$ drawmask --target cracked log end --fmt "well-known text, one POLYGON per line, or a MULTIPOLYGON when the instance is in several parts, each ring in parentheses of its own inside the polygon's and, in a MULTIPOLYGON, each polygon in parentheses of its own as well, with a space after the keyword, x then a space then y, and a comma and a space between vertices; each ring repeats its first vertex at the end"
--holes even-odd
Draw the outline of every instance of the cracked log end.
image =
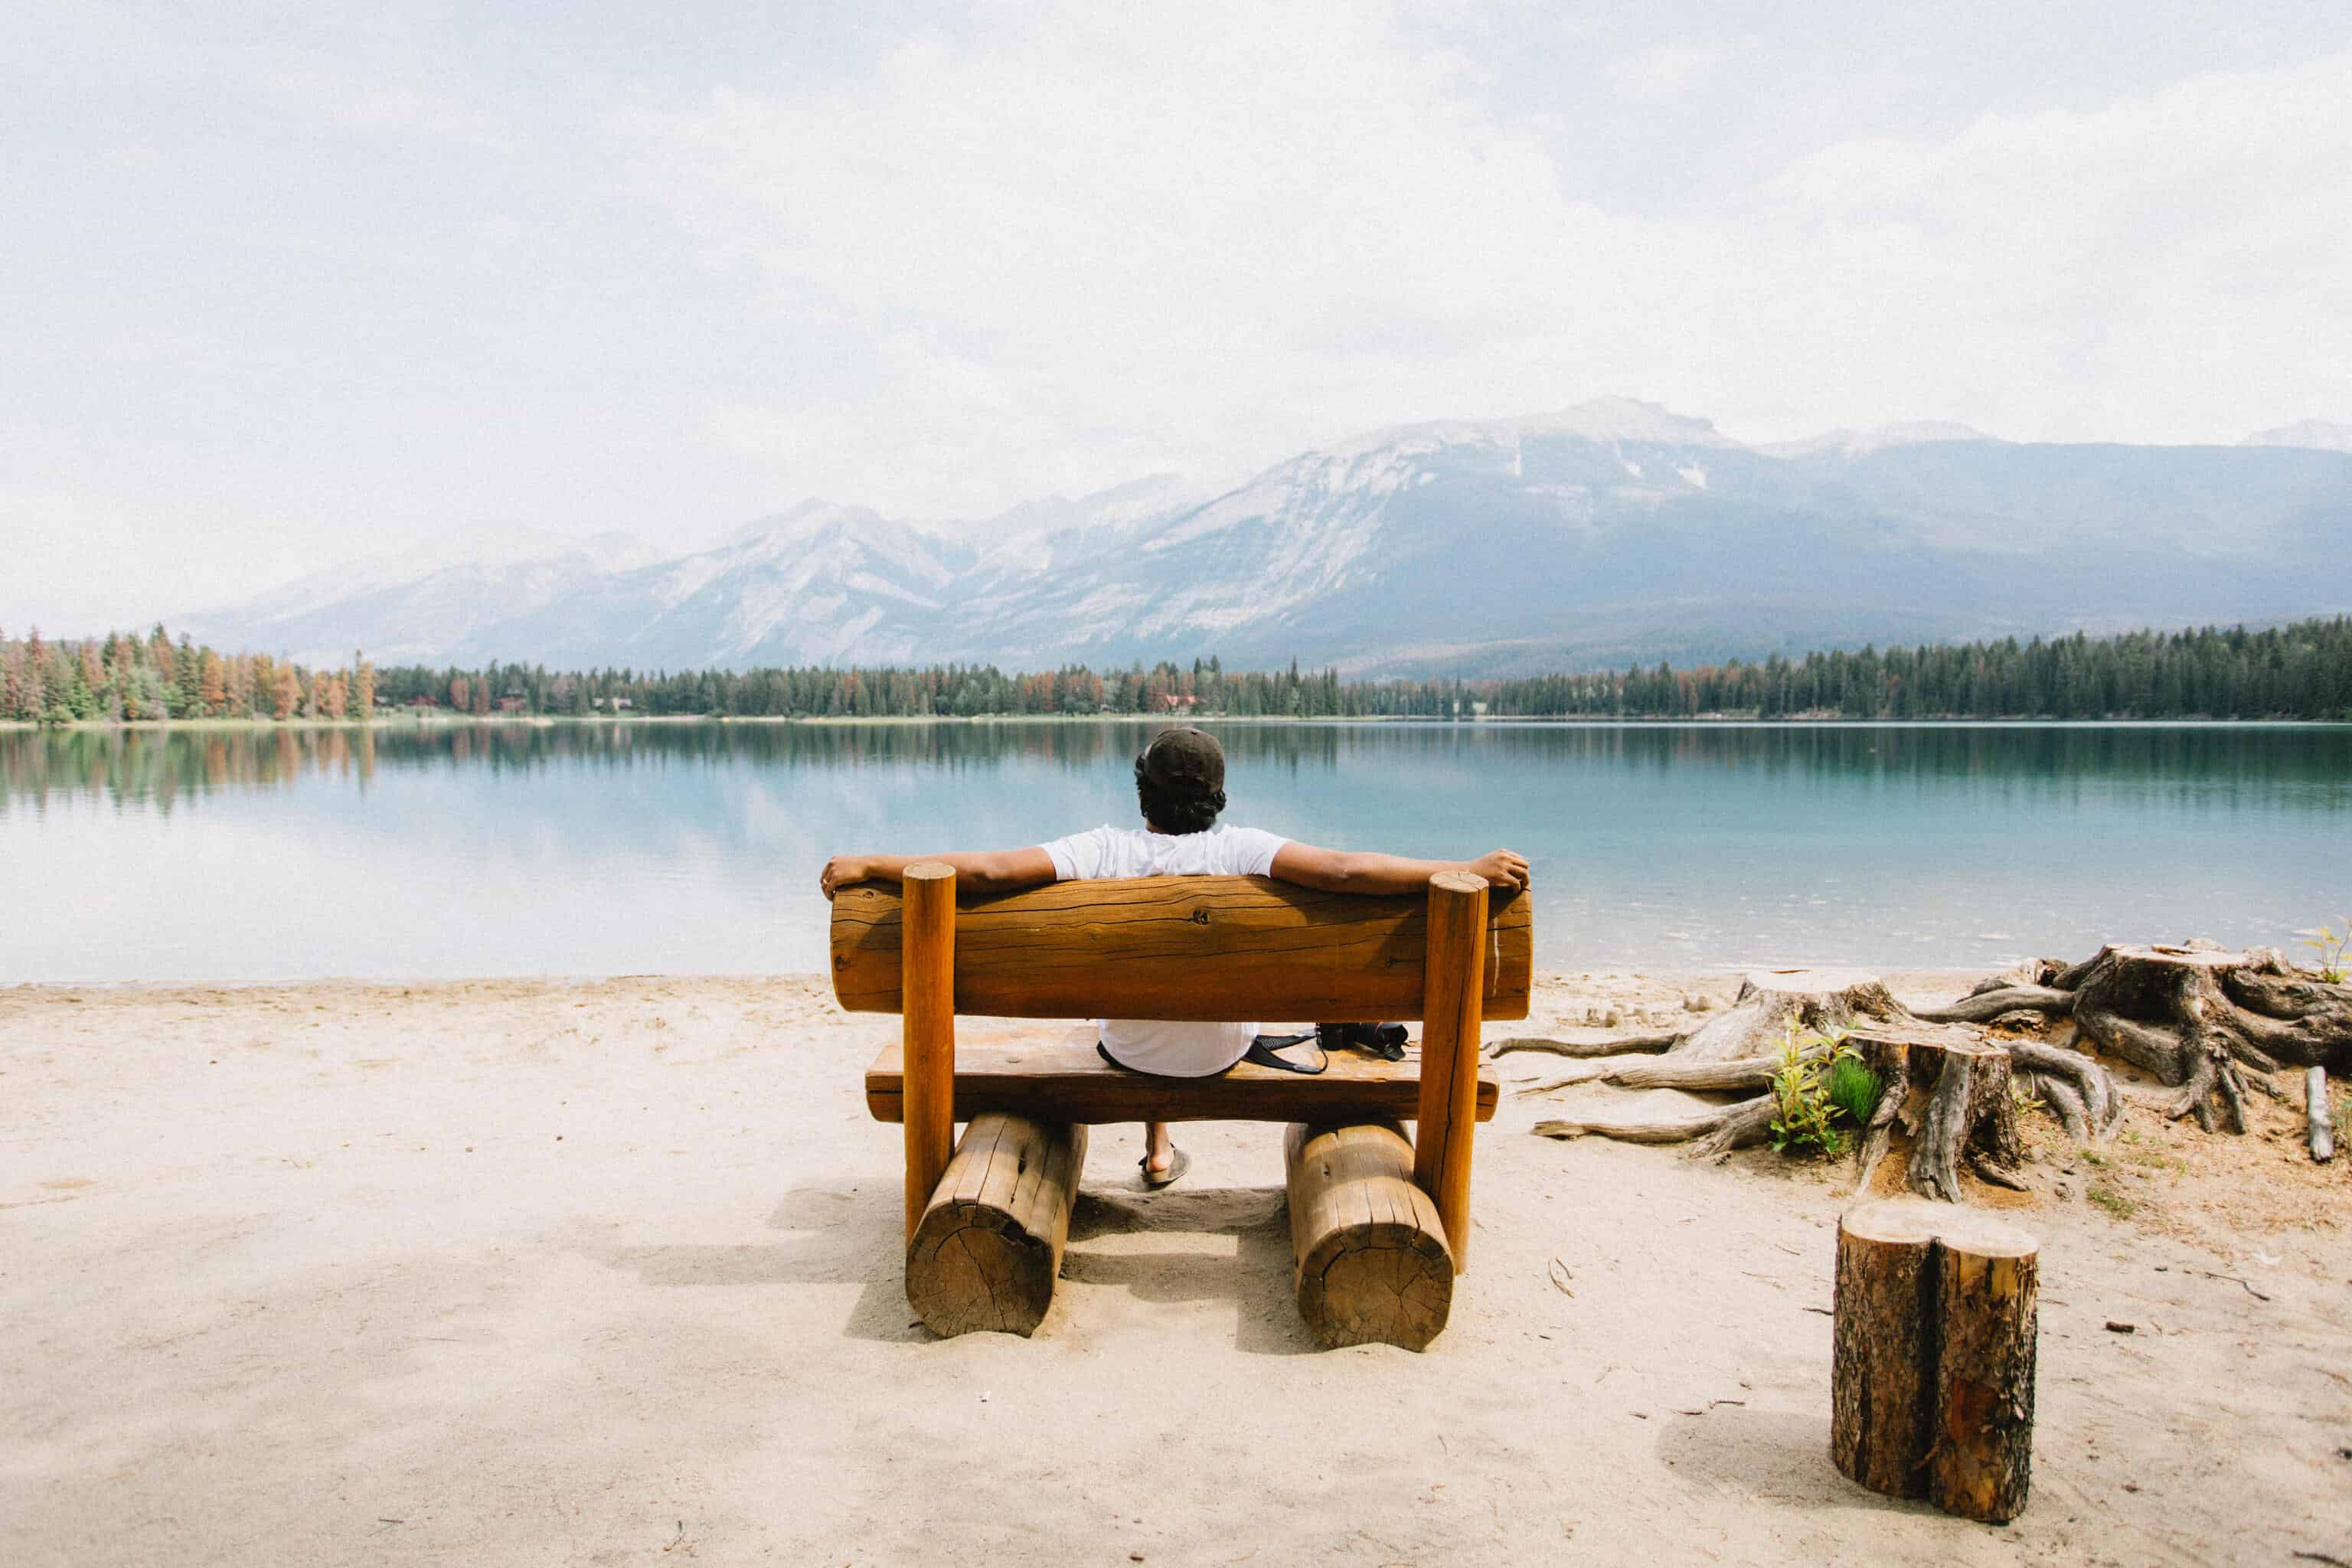
POLYGON ((1413 1150, 1396 1123, 1378 1122, 1335 1126, 1289 1125, 1285 1142, 1297 1301, 1302 1317, 1318 1342, 1329 1348, 1378 1342, 1420 1352, 1444 1328, 1449 1316, 1456 1268, 1436 1207, 1412 1181, 1413 1150))
POLYGON ((2032 1236, 1978 1211, 1909 1197, 1860 1204, 1842 1217, 1839 1231, 1833 1335, 1832 1451, 1838 1468, 1860 1485, 1885 1495, 1925 1499, 1949 1514, 1989 1522, 2005 1522, 2022 1511, 2030 1491, 2038 1297, 2038 1244, 2032 1236))
POLYGON ((1051 1306, 1086 1150, 1087 1130, 1083 1125, 1049 1124, 1016 1115, 991 1113, 974 1117, 961 1140, 907 1247, 906 1287, 908 1301, 926 1326, 945 1338, 979 1330, 1030 1335, 1051 1306))

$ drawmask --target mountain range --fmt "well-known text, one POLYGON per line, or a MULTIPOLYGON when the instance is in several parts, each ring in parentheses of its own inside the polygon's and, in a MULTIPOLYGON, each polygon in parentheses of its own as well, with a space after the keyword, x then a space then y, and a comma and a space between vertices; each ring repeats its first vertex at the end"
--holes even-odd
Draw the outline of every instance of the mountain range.
POLYGON ((1204 489, 1160 475, 1075 500, 1055 496, 969 526, 920 527, 856 506, 812 500, 748 525, 716 546, 668 556, 627 536, 500 538, 453 559, 394 558, 321 574, 253 600, 173 620, 207 641, 337 660, 362 647, 378 662, 667 668, 983 660, 1019 669, 1219 654, 1230 666, 1335 665, 1349 674, 1499 674, 1979 637, 2266 620, 2352 608, 2352 428, 2306 422, 2227 447, 2021 444, 1937 421, 1757 447, 1649 403, 1610 397, 1548 416, 1398 426, 1297 455, 1235 485, 1204 489))

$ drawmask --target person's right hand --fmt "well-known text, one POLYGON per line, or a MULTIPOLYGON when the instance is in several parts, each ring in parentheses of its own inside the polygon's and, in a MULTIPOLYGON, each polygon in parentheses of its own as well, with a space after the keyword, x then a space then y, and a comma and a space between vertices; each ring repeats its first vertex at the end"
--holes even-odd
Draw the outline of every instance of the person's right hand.
POLYGON ((1523 857, 1506 849, 1497 849, 1469 863, 1467 869, 1486 879, 1493 889, 1517 891, 1529 887, 1529 865, 1523 857))
POLYGON ((822 893, 830 901, 839 888, 866 879, 869 873, 864 857, 845 855, 830 858, 821 871, 820 883, 822 893))

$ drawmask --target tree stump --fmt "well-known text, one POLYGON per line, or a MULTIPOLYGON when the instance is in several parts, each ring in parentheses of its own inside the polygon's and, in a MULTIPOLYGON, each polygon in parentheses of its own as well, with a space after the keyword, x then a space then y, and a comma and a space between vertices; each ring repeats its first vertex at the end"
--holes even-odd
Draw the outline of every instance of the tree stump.
POLYGON ((1907 1182, 1917 1195, 1954 1203, 1962 1201, 1958 1168, 1965 1159, 1983 1180, 2019 1191, 2025 1187, 2016 1170, 2024 1156, 2011 1090, 2011 1052, 1957 1028, 1916 1025, 1856 1031, 1845 1040, 1881 1078, 1884 1087, 1877 1109, 1864 1129, 1857 1154, 1856 1190, 1864 1190, 1899 1121, 1914 1136, 1907 1182), (1916 1113, 1907 1102, 1914 1085, 1927 1086, 1925 1103, 1916 1113))
POLYGON ((2030 1489, 2037 1320, 2038 1245, 2032 1237, 1971 1209, 1902 1198, 1863 1204, 1842 1217, 1838 1241, 1833 1339, 1832 1453, 1839 1470, 1862 1486, 1885 1495, 1926 1500, 1948 1513, 1987 1522, 2007 1522, 2024 1509, 2030 1489))
POLYGON ((1285 1141, 1296 1300, 1302 1316, 1320 1343, 1333 1347, 1378 1342, 1420 1352, 1444 1328, 1448 1318, 1455 1272, 1454 1257, 1434 1204, 1412 1181, 1413 1150, 1395 1123, 1362 1123, 1331 1127, 1292 1123, 1285 1141))
POLYGON ((1748 971, 1731 1006, 1692 1031, 1666 1053, 1671 1058, 1695 1062, 1775 1057, 1786 1031, 1793 1029, 1800 1037, 1851 1028, 1864 1019, 1885 1020, 1909 1016, 1875 975, 1864 971, 1839 969, 1789 969, 1748 971))
POLYGON ((2352 1069, 2352 985, 2328 984, 2303 974, 2271 950, 2234 952, 2195 942, 2175 946, 2107 946, 2084 963, 2060 969, 2043 960, 2047 989, 2068 995, 2079 1033, 2100 1050, 2130 1062, 2182 1091, 2167 1110, 2173 1117, 2194 1114, 2202 1127, 2244 1131, 2244 1096, 2248 1089, 2270 1088, 2266 1079, 2249 1080, 2246 1068, 2267 1074, 2289 1066, 2352 1069))
POLYGON ((976 1116, 964 1131, 908 1244, 905 1283, 908 1300, 928 1328, 944 1338, 981 1330, 1031 1335, 1051 1305, 1086 1150, 1087 1127, 1075 1124, 1045 1124, 1016 1114, 991 1113, 976 1116))

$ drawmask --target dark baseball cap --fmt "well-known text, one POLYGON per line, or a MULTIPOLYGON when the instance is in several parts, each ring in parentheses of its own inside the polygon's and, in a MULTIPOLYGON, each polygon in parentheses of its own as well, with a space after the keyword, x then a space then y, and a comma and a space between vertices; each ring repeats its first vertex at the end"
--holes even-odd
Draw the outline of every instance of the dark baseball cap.
POLYGON ((1195 726, 1164 728, 1153 736, 1137 761, 1139 777, 1162 789, 1192 796, 1222 791, 1225 773, 1225 758, 1218 741, 1195 726))

